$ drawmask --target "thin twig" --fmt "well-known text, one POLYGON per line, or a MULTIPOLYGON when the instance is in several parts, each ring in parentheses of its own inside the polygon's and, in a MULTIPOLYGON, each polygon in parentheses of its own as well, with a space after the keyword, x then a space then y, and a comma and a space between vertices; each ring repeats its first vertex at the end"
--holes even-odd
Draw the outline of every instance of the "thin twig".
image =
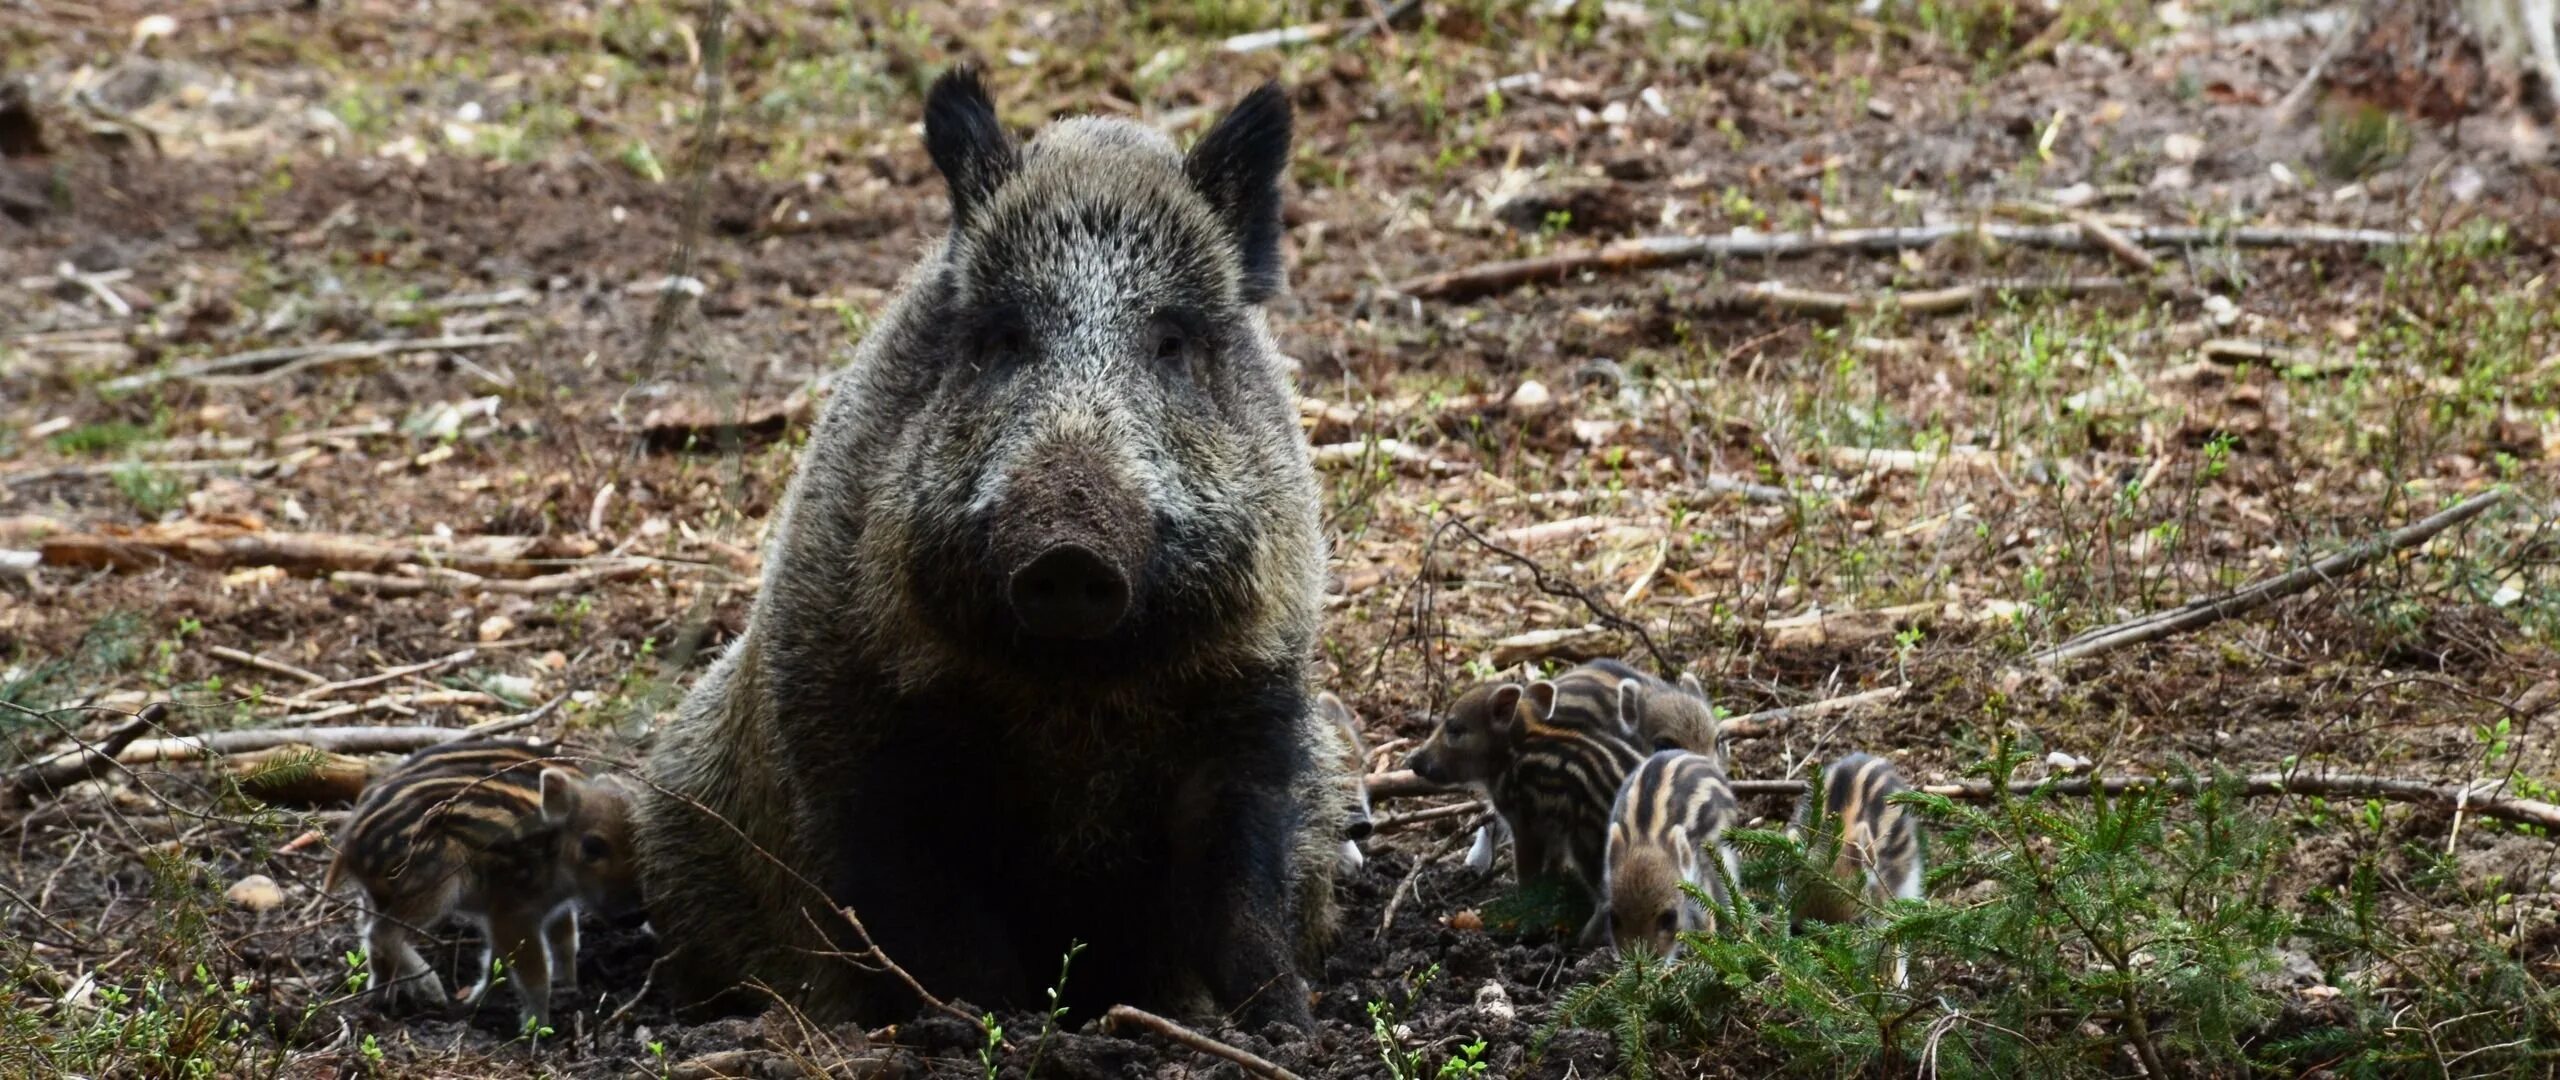
POLYGON ((387 694, 361 701, 328 706, 314 711, 283 716, 276 721, 279 725, 305 725, 375 712, 460 707, 491 707, 505 704, 504 700, 491 693, 479 691, 427 691, 410 694, 387 694))
POLYGON ((288 346, 255 350, 185 365, 117 378, 99 384, 102 390, 113 393, 131 392, 173 380, 192 380, 217 375, 234 375, 266 371, 296 361, 325 362, 376 357, 406 352, 478 348, 519 343, 525 339, 521 334, 506 333, 345 342, 320 345, 288 346))
POLYGON ((1471 800, 1399 814, 1379 816, 1372 822, 1371 835, 1375 836, 1452 818, 1483 812, 1486 808, 1482 802, 1471 800))
MULTIPOLYGON (((2299 795, 2338 798, 2367 798, 2426 805, 2560 831, 2560 803, 2488 793, 2504 786, 2505 780, 2481 780, 2451 786, 2410 779, 2357 774, 2316 774, 2269 772, 2237 778, 2232 793, 2244 797, 2299 795)), ((2011 795, 2027 795, 2043 789, 2064 796, 2114 795, 2153 790, 2189 795, 2215 787, 2220 782, 2211 777, 2110 776, 2011 781, 2006 788, 2011 795)), ((1981 801, 1993 798, 1996 788, 1986 780, 1920 785, 1921 792, 1961 801, 1981 801)), ((1807 788, 1803 780, 1736 780, 1731 784, 1737 795, 1799 797, 1807 788)))
POLYGON ((1488 812, 1469 820, 1465 825, 1447 837, 1429 853, 1417 860, 1400 881, 1383 911, 1378 926, 1377 935, 1382 939, 1392 927, 1393 920, 1406 898, 1413 894, 1424 871, 1456 851, 1462 844, 1470 842, 1472 837, 1492 820, 1493 815, 1488 812))
POLYGON ((261 670, 296 678, 320 686, 329 685, 329 679, 308 670, 280 661, 225 646, 216 645, 208 648, 208 653, 217 658, 261 670))
POLYGON ((1217 1057, 1237 1065, 1249 1073, 1274 1080, 1299 1080, 1296 1074, 1258 1055, 1209 1037, 1165 1017, 1123 1004, 1112 1006, 1104 1016, 1105 1030, 1115 1032, 1128 1027, 1140 1028, 1171 1040, 1198 1052, 1217 1057))
POLYGON ((1608 628, 1632 634, 1657 666, 1658 671, 1667 675, 1681 670, 1679 663, 1663 650, 1640 623, 1620 614, 1610 605, 1577 584, 1552 578, 1540 563, 1517 551, 1489 540, 1459 517, 1452 516, 1446 520, 1445 527, 1454 529, 1484 549, 1507 559, 1529 571, 1537 588, 1548 595, 1576 600, 1591 612, 1595 621, 1608 628))
POLYGON ((2446 530, 2475 518, 2505 498, 2506 489, 2500 488, 2481 493, 2425 519, 2368 542, 2359 543, 2299 569, 2230 592, 2085 633, 2055 647, 2030 656, 2025 663, 2048 668, 2067 662, 2174 635, 2238 615, 2360 570, 2383 556, 2418 546, 2446 530))
POLYGON ((2131 268, 2146 276, 2156 273, 2159 261, 2122 232, 2087 212, 2073 212, 2069 217, 2082 231, 2085 237, 2131 268))
POLYGON ((286 704, 308 707, 321 699, 350 690, 367 688, 415 675, 422 675, 469 662, 478 656, 476 648, 464 648, 453 653, 424 662, 384 669, 376 674, 337 682, 328 682, 292 699, 287 699, 286 704))
MULTIPOLYGON (((1414 298, 1460 300, 1496 293, 1523 284, 1564 281, 1579 273, 1623 272, 1691 262, 1746 257, 1777 259, 1836 252, 1878 254, 1925 248, 1955 237, 1972 236, 1985 241, 2059 250, 2086 250, 2098 247, 2077 224, 2040 226, 1985 223, 1781 233, 1740 232, 1713 237, 1659 236, 1622 240, 1597 249, 1482 264, 1410 279, 1393 285, 1394 292, 1414 298)), ((2341 246, 2370 248, 2404 246, 2418 238, 2408 233, 2310 226, 2211 228, 2179 226, 2139 226, 2120 230, 2129 241, 2148 247, 2234 246, 2241 247, 2341 246)))

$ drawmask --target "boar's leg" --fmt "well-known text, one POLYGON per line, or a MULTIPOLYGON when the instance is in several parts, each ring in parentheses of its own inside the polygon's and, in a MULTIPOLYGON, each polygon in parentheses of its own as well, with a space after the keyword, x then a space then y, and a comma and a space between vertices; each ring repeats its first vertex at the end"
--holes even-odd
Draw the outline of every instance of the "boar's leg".
POLYGON ((1169 974, 1204 981, 1217 1006, 1232 1011, 1247 1028, 1257 1030, 1276 1020, 1305 1029, 1312 1024, 1303 984, 1294 964, 1291 860, 1305 815, 1290 792, 1293 776, 1308 767, 1307 748, 1295 737, 1304 701, 1292 692, 1243 696, 1246 701, 1262 700, 1268 708, 1226 716, 1202 726, 1217 733, 1224 751, 1197 772, 1179 781, 1167 807, 1173 860, 1167 900, 1190 909, 1171 911, 1169 925, 1186 929, 1168 960, 1189 970, 1169 974))
MULTIPOLYGON (((958 999, 985 1006, 1028 1005, 1029 979, 996 898, 994 877, 1013 862, 1002 831, 987 819, 979 800, 953 784, 947 769, 936 770, 891 752, 877 755, 844 787, 833 813, 839 840, 829 894, 854 911, 875 945, 928 991, 946 1001, 958 999)), ((894 976, 865 977, 863 999, 849 1010, 868 1022, 891 1022, 909 1016, 922 1005, 894 976)), ((859 935, 835 912, 811 913, 848 954, 861 948, 859 935)), ((854 955, 840 961, 873 968, 868 956, 854 955)))

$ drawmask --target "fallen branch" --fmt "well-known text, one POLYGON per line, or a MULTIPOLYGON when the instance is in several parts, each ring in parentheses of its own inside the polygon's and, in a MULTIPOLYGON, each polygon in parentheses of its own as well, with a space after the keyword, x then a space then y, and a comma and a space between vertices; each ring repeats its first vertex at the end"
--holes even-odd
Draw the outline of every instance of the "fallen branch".
POLYGON ((306 807, 352 803, 372 779, 372 767, 364 760, 353 756, 328 752, 306 744, 296 743, 230 758, 227 765, 244 792, 271 805, 306 807))
POLYGON ((125 747, 114 759, 121 764, 184 763, 214 757, 270 750, 299 743, 323 751, 345 754, 406 753, 462 738, 492 735, 523 726, 513 717, 461 729, 415 726, 389 727, 330 727, 225 731, 193 736, 142 740, 125 747))
MULTIPOLYGON (((1578 273, 1622 272, 1701 261, 1746 257, 1777 259, 1841 252, 1879 254, 1926 248, 1954 237, 1973 236, 1987 242, 2060 250, 2087 250, 2101 247, 2077 223, 2041 226, 1986 223, 1782 233, 1737 232, 1717 237, 1657 236, 1618 241, 1597 249, 1489 263, 1410 279, 1393 285, 1395 292, 1415 298, 1461 300, 1497 293, 1524 284, 1563 281, 1578 273)), ((2223 229, 2181 226, 2140 226, 2119 230, 2127 241, 2147 247, 2229 246, 2242 247, 2342 246, 2373 248, 2407 245, 2417 237, 2403 233, 2323 227, 2247 227, 2223 229)))
POLYGON ((234 473, 256 477, 272 472, 280 465, 275 460, 264 458, 242 458, 238 459, 143 462, 133 461, 91 462, 40 468, 15 472, 0 478, 0 486, 17 486, 67 479, 120 475, 129 472, 152 474, 201 474, 234 473))
POLYGON ((1707 305, 1747 309, 1758 308, 1786 313, 1837 318, 1872 312, 1896 312, 1909 315, 1941 315, 1974 309, 2005 295, 2069 298, 2133 291, 2134 284, 2114 278, 2083 279, 2067 278, 2054 280, 2019 279, 1969 284, 1904 292, 1886 292, 1870 295, 1801 289, 1773 282, 1741 287, 1721 304, 1712 301, 1707 305))
POLYGON ((101 777, 116 766, 120 756, 144 733, 159 727, 169 714, 168 704, 155 702, 144 707, 136 716, 119 725, 94 744, 88 744, 21 766, 10 774, 4 787, 0 787, 0 805, 24 807, 40 796, 52 795, 68 787, 101 777))
POLYGON ((1213 1039, 1165 1017, 1123 1004, 1112 1006, 1104 1016, 1105 1031, 1115 1033, 1133 1027, 1156 1034, 1196 1051, 1233 1063, 1251 1074, 1276 1080, 1300 1080, 1295 1074, 1270 1061, 1243 1049, 1213 1039))
POLYGON ((2487 491, 2372 541, 2357 544, 2306 566, 2234 591, 2089 632, 2027 658, 2027 664, 2050 668, 2065 662, 2163 638, 2244 613, 2363 569, 2383 556, 2415 547, 2443 532, 2480 515, 2506 497, 2505 488, 2487 491))
MULTIPOLYGON (((510 537, 476 537, 449 547, 401 544, 358 535, 272 532, 226 524, 183 522, 134 529, 50 536, 38 542, 44 565, 128 571, 152 569, 174 561, 216 569, 273 565, 307 577, 338 571, 390 571, 405 564, 428 565, 494 578, 531 579, 556 569, 557 558, 534 559, 532 552, 543 550, 544 538, 510 537)), ((555 541, 548 542, 567 558, 593 554, 593 545, 571 549, 555 541)))
POLYGON ((308 364, 377 357, 406 352, 479 348, 523 342, 523 335, 508 333, 412 339, 396 339, 268 348, 108 380, 99 387, 109 393, 126 393, 174 380, 190 380, 215 375, 236 375, 263 372, 292 363, 308 364))
MULTIPOLYGON (((2417 780, 2354 774, 2258 773, 2239 778, 2232 790, 2242 797, 2302 795, 2330 798, 2364 798, 2436 806, 2444 809, 2560 831, 2560 804, 2493 793, 2506 781, 2483 780, 2457 785, 2439 785, 2417 780)), ((2010 782, 2007 793, 2020 796, 2043 790, 2066 796, 2087 796, 2100 790, 2111 796, 2152 789, 2190 795, 2218 784, 2215 778, 2122 776, 2101 779, 2085 777, 2010 782)), ((1920 785, 1918 791, 1959 801, 1981 801, 1993 798, 1997 789, 1986 780, 1920 785)), ((1801 796, 1808 786, 1801 780, 1736 780, 1732 786, 1738 795, 1801 796)))

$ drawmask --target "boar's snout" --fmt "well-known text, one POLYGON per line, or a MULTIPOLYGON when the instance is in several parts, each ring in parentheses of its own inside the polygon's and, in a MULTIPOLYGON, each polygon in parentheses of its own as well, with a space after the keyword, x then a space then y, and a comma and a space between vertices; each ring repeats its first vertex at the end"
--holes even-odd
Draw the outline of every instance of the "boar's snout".
POLYGON ((1116 627, 1128 610, 1130 597, 1127 577, 1100 554, 1078 543, 1066 543, 1049 548, 1010 576, 1008 599, 1025 628, 1042 637, 1085 639, 1100 637, 1116 627))
POLYGON ((1007 574, 1006 600, 1025 630, 1039 637, 1079 640, 1101 638, 1120 626, 1134 605, 1134 579, 1147 554, 1149 514, 1134 495, 1091 450, 1053 447, 1014 469, 996 528, 996 552, 1007 574))

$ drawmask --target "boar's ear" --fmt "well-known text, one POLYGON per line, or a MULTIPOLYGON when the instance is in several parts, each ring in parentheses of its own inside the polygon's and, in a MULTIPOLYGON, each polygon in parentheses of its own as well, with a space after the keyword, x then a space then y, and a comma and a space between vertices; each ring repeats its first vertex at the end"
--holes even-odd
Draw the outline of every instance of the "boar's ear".
POLYGON ((1242 298, 1250 304, 1263 303, 1278 292, 1283 282, 1279 245, 1282 223, 1280 177, 1290 158, 1291 108, 1277 83, 1267 83, 1244 98, 1195 144, 1186 158, 1185 170, 1192 184, 1219 214, 1237 245, 1243 271, 1242 298))
POLYGON ((1019 166, 1018 150, 1004 130, 975 68, 963 67, 950 70, 936 80, 929 91, 924 118, 927 150, 950 188, 955 232, 964 227, 978 209, 1019 166))

